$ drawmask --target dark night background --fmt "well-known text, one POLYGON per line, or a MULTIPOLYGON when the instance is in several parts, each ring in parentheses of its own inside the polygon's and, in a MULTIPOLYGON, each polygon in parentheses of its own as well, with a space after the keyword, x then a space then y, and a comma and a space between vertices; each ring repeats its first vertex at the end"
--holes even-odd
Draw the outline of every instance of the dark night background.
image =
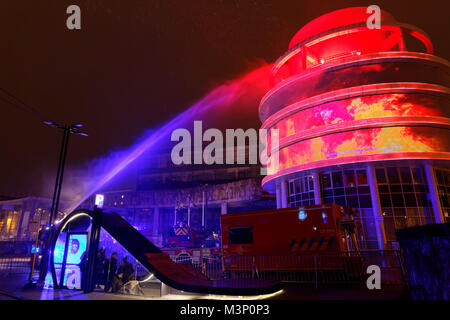
MULTIPOLYGON (((315 0, 311 1, 177 0, 86 0, 82 1, 42 0, 1 0, 0 5, 0 86, 43 113, 48 119, 63 123, 84 123, 89 137, 71 136, 67 165, 75 165, 103 155, 110 150, 128 146, 147 129, 168 120, 225 80, 232 79, 261 65, 262 61, 271 63, 286 51, 291 38, 304 24, 321 15, 341 8, 376 4, 393 15, 399 21, 418 26, 429 35, 435 47, 435 55, 450 60, 450 42, 448 36, 450 28, 449 1, 329 1, 315 0), (81 7, 81 30, 71 31, 66 28, 66 7, 75 3, 81 7)), ((0 196, 41 195, 54 187, 50 184, 47 191, 42 189, 42 180, 54 180, 61 137, 60 131, 41 124, 37 118, 0 101, 0 196)), ((257 122, 257 104, 254 116, 257 122)))

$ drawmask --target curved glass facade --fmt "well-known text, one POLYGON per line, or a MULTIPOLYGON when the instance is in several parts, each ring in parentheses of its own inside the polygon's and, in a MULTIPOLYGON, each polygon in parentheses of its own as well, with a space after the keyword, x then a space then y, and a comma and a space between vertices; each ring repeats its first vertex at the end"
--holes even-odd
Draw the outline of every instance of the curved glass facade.
POLYGON ((361 231, 359 240, 363 248, 382 248, 395 246, 395 230, 416 225, 448 221, 449 204, 450 120, 450 63, 433 55, 433 46, 424 32, 412 26, 407 28, 385 11, 380 31, 367 30, 365 7, 339 10, 316 19, 297 32, 288 50, 275 64, 271 74, 273 87, 262 99, 259 109, 262 128, 278 135, 280 145, 268 146, 268 174, 262 181, 264 190, 277 194, 278 206, 303 206, 312 204, 331 203, 357 208, 361 231), (408 51, 404 41, 406 36, 416 37, 424 46, 421 52, 408 51))

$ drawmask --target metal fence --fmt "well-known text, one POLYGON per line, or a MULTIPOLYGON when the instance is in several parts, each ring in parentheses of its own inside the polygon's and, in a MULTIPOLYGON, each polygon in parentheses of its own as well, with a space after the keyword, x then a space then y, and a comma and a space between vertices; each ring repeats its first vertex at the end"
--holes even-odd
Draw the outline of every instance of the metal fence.
POLYGON ((182 260, 177 259, 176 263, 189 263, 211 280, 230 279, 262 279, 318 285, 335 284, 350 284, 365 285, 368 278, 367 267, 371 265, 379 266, 381 273, 381 282, 385 285, 406 285, 405 273, 400 252, 396 250, 371 250, 369 251, 338 253, 314 253, 290 255, 230 255, 207 257, 203 257, 199 263, 195 263, 188 257, 182 260))
MULTIPOLYGON (((406 285, 406 275, 401 253, 397 250, 367 250, 367 251, 339 253, 310 253, 290 255, 220 255, 208 256, 193 260, 189 257, 178 257, 174 262, 179 263, 188 263, 211 280, 234 279, 262 279, 318 285, 335 284, 356 284, 365 285, 368 277, 367 267, 371 265, 379 266, 381 273, 381 282, 385 285, 406 285)), ((32 259, 32 254, 17 254, 13 255, 0 255, 0 277, 16 274, 30 274, 32 259)), ((38 271, 36 265, 34 272, 38 271)))
POLYGON ((3 277, 15 274, 29 274, 31 269, 32 256, 28 255, 17 255, 13 256, 0 256, 0 276, 4 276, 3 277))
POLYGON ((29 241, 0 241, 0 277, 5 277, 10 275, 25 274, 29 274, 31 269, 31 265, 33 254, 31 254, 31 248, 33 243, 29 241))

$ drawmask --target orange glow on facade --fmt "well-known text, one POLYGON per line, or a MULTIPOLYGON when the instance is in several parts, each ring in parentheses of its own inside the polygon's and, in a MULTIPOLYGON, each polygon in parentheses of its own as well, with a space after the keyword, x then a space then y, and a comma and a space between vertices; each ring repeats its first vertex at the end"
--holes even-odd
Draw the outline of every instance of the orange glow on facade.
MULTIPOLYGON (((450 147, 450 143, 448 139, 448 130, 444 129, 417 127, 386 127, 351 131, 328 135, 304 141, 285 147, 280 150, 278 171, 282 171, 291 167, 302 165, 310 165, 314 162, 323 160, 349 157, 357 155, 382 155, 388 153, 392 154, 389 158, 397 154, 403 154, 406 152, 434 153, 439 152, 443 154, 447 153, 450 147)), ((273 167, 268 171, 272 174, 276 173, 273 167)))
POLYGON ((303 110, 288 117, 282 119, 271 127, 280 130, 281 137, 286 137, 305 130, 333 124, 351 121, 387 117, 415 116, 416 117, 447 117, 449 112, 445 107, 448 100, 442 96, 427 96, 423 94, 402 94, 394 93, 385 95, 362 96, 350 99, 334 101, 303 110))
POLYGON ((273 88, 262 98, 259 111, 263 129, 279 129, 279 149, 269 150, 269 155, 278 152, 279 160, 276 165, 269 156, 268 167, 268 176, 263 181, 264 189, 274 192, 273 183, 282 177, 303 171, 338 164, 350 164, 356 162, 403 159, 450 159, 450 92, 447 86, 450 66, 447 61, 431 55, 433 48, 425 33, 420 29, 398 22, 388 13, 382 11, 382 24, 380 30, 367 29, 365 7, 339 10, 313 20, 296 34, 289 45, 289 50, 275 63, 271 73, 273 88), (425 47, 425 53, 409 52, 405 46, 405 37, 418 38, 425 47))

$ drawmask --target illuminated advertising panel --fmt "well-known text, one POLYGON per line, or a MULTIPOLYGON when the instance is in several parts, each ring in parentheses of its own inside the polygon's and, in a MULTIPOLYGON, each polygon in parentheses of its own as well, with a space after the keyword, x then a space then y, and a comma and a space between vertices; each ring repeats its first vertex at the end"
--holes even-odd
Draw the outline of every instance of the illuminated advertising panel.
POLYGON ((450 159, 450 130, 441 128, 419 127, 397 127, 373 128, 336 133, 301 141, 283 148, 279 151, 279 158, 278 169, 272 167, 269 159, 268 170, 269 174, 273 175, 281 171, 294 167, 298 170, 303 170, 336 164, 351 163, 355 161, 366 161, 396 159, 429 159, 433 158, 442 159, 450 159))
POLYGON ((64 264, 65 265, 64 284, 66 286, 70 289, 81 289, 81 279, 82 271, 80 268, 80 264, 82 263, 83 255, 86 252, 87 246, 88 233, 74 233, 72 234, 62 233, 57 240, 54 251, 54 260, 58 277, 64 264))
POLYGON ((394 93, 390 94, 386 94, 363 96, 329 102, 302 110, 284 118, 274 124, 271 128, 279 130, 279 137, 284 138, 309 129, 358 120, 379 118, 406 117, 418 117, 427 119, 422 117, 450 117, 450 101, 448 96, 440 95, 429 95, 421 93, 394 93))

